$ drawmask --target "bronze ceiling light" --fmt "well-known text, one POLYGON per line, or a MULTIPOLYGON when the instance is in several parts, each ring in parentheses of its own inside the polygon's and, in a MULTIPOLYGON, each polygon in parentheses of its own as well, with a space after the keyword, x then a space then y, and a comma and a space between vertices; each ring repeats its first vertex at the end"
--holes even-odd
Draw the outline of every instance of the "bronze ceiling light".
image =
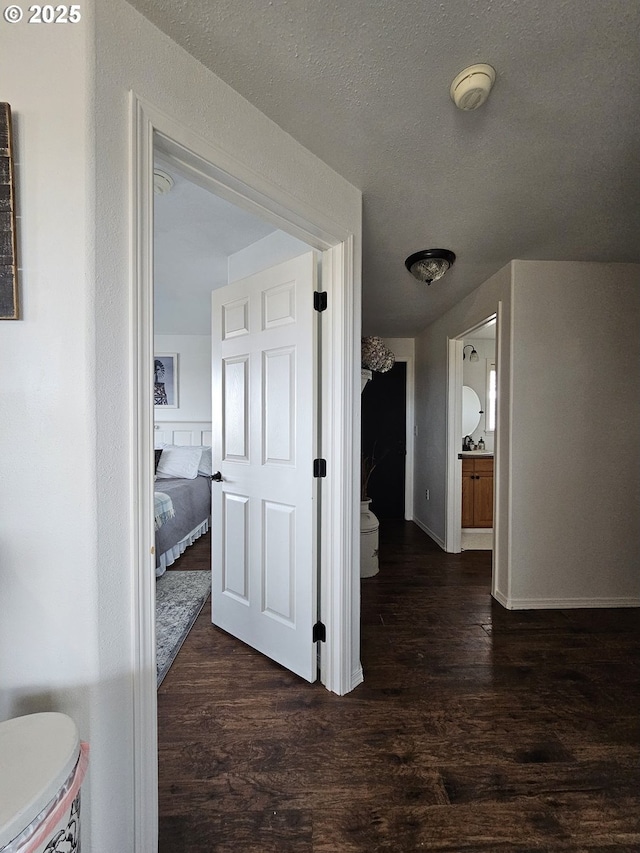
POLYGON ((420 251, 413 254, 408 257, 405 262, 405 266, 416 279, 429 285, 433 281, 440 279, 454 263, 456 256, 452 251, 444 249, 430 249, 420 251))

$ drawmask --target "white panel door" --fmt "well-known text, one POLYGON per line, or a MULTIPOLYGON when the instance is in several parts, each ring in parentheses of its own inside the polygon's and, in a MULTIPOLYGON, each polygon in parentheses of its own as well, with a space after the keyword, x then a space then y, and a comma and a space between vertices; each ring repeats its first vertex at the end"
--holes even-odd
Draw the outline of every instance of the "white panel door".
POLYGON ((317 425, 316 316, 312 303, 316 282, 316 256, 311 252, 213 292, 212 360, 213 382, 213 471, 220 470, 223 480, 212 482, 212 622, 307 680, 315 681, 317 666, 312 631, 316 618, 316 538, 317 482, 313 477, 317 425))

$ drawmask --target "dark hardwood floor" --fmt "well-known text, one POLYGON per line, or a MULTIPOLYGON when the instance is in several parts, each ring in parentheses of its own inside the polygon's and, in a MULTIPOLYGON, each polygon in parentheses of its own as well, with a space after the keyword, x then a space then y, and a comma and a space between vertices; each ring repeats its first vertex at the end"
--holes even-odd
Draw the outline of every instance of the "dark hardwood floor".
POLYGON ((412 523, 388 522, 382 527, 379 576, 362 581, 362 659, 366 681, 346 697, 336 697, 319 685, 309 685, 212 626, 205 608, 159 691, 160 853, 265 853, 354 853, 362 851, 517 851, 521 853, 628 853, 640 851, 640 657, 640 615, 637 610, 507 611, 490 598, 490 552, 446 555, 412 523))

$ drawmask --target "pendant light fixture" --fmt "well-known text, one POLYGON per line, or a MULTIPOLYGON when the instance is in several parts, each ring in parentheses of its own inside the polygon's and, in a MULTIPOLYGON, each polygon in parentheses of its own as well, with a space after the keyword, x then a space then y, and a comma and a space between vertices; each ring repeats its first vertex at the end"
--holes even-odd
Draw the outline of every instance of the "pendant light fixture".
POLYGON ((429 285, 433 281, 440 279, 454 263, 456 256, 452 251, 444 249, 430 249, 417 252, 409 256, 405 262, 405 266, 416 279, 429 285))

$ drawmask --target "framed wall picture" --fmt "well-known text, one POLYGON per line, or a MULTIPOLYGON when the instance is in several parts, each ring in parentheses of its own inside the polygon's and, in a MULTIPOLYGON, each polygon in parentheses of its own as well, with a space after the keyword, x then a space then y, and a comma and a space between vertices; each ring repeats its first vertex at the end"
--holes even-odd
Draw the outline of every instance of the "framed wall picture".
POLYGON ((19 319, 17 272, 16 212, 12 140, 11 109, 9 104, 2 102, 0 106, 0 319, 19 319))
POLYGON ((165 354, 154 354, 154 406, 165 408, 178 408, 178 353, 165 354))

